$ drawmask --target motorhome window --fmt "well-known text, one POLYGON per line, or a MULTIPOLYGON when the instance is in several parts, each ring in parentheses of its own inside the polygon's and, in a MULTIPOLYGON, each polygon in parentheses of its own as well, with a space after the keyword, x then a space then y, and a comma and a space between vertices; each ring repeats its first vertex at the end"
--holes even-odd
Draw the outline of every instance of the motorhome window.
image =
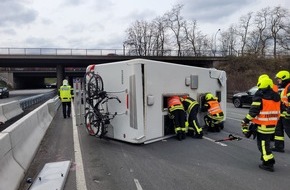
POLYGON ((221 91, 216 91, 216 97, 218 98, 218 102, 222 101, 221 100, 221 91))

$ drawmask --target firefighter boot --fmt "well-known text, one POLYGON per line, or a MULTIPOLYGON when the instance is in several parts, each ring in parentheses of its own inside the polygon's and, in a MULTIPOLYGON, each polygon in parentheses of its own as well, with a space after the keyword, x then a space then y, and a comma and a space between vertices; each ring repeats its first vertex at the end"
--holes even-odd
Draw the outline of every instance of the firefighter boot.
POLYGON ((180 131, 178 131, 176 135, 177 138, 180 142, 182 139, 183 133, 180 131))
POLYGON ((259 168, 267 171, 274 172, 274 166, 273 165, 269 165, 261 164, 260 163, 259 168))

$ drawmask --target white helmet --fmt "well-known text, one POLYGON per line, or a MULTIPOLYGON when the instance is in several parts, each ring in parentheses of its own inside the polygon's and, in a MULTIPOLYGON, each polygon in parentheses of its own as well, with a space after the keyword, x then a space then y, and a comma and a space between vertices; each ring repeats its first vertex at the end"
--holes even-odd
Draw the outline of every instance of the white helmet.
POLYGON ((68 84, 68 80, 64 79, 63 81, 63 85, 67 86, 68 84))

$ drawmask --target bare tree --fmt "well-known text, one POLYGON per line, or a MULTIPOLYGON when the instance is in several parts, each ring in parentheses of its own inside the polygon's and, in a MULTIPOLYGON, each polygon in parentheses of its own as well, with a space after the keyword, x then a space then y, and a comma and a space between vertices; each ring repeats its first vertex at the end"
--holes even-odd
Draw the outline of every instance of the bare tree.
POLYGON ((237 47, 237 31, 236 26, 232 25, 227 30, 222 32, 220 40, 222 45, 221 46, 222 55, 227 56, 225 55, 232 56, 236 55, 238 54, 237 47))
MULTIPOLYGON (((170 53, 172 49, 177 49, 177 56, 187 55, 194 56, 204 55, 207 56, 211 55, 211 52, 207 52, 208 49, 215 50, 216 34, 214 39, 209 40, 208 37, 198 30, 197 21, 195 20, 187 21, 181 16, 181 12, 183 5, 177 4, 169 11, 162 16, 156 18, 152 21, 143 21, 143 20, 134 22, 126 31, 128 35, 123 45, 129 46, 131 54, 144 56, 147 55, 174 55, 170 53)), ((274 57, 282 51, 289 50, 290 44, 289 14, 287 9, 282 8, 279 6, 273 8, 267 7, 262 9, 255 14, 254 21, 252 21, 253 12, 252 12, 240 17, 238 25, 231 25, 229 29, 222 32, 219 40, 221 45, 219 47, 225 57, 227 55, 233 56, 234 55, 254 54, 260 56, 264 56, 269 53, 273 48, 273 55, 274 57)))
POLYGON ((239 30, 237 31, 237 35, 241 37, 241 55, 243 56, 245 52, 244 53, 245 49, 245 46, 246 48, 248 34, 250 23, 252 16, 252 14, 254 13, 250 12, 248 14, 241 17, 240 16, 239 22, 239 26, 238 24, 239 30))
POLYGON ((207 44, 206 35, 203 35, 199 29, 198 31, 197 21, 195 20, 193 20, 189 22, 185 22, 184 26, 185 34, 186 39, 189 45, 189 50, 192 51, 194 56, 198 56, 201 55, 202 49, 205 48, 205 44, 207 44))
POLYGON ((279 39, 278 44, 279 42, 279 44, 284 50, 288 50, 289 52, 290 48, 290 23, 289 21, 283 25, 280 26, 281 30, 282 28, 281 33, 282 33, 280 38, 279 39))
POLYGON ((177 48, 177 56, 181 56, 182 55, 181 51, 182 43, 185 38, 182 34, 183 31, 182 30, 184 27, 185 21, 181 15, 181 13, 180 13, 183 6, 183 5, 178 4, 174 6, 171 11, 167 12, 165 15, 167 22, 167 26, 170 28, 174 35, 177 48))
POLYGON ((285 18, 286 20, 287 10, 282 8, 279 6, 273 9, 270 14, 270 24, 271 36, 273 40, 273 55, 276 59, 277 53, 277 45, 279 36, 279 32, 281 29, 280 25, 281 27, 283 24, 285 18))
POLYGON ((157 17, 157 18, 153 20, 153 27, 155 39, 153 48, 156 53, 157 57, 159 55, 164 55, 165 51, 166 39, 167 39, 166 34, 166 22, 164 17, 157 17))
POLYGON ((257 37, 256 42, 258 44, 253 44, 254 46, 256 45, 257 47, 253 48, 257 51, 256 52, 263 56, 265 56, 265 52, 267 47, 267 43, 268 41, 271 37, 270 31, 268 25, 269 27, 269 23, 270 17, 269 19, 270 13, 270 7, 266 7, 268 8, 264 8, 257 12, 255 16, 254 23, 255 27, 256 27, 252 33, 252 39, 257 37))
POLYGON ((145 21, 137 21, 128 29, 127 30, 128 36, 126 41, 125 42, 128 46, 132 48, 130 51, 131 54, 134 54, 142 56, 150 55, 150 51, 152 47, 152 40, 154 32, 152 29, 153 29, 152 24, 149 23, 145 21))

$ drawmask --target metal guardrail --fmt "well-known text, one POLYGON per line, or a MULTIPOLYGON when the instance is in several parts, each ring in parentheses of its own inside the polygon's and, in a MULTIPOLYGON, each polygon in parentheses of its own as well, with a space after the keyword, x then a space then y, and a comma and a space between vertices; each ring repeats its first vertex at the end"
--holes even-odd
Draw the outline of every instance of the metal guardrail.
POLYGON ((20 105, 20 107, 24 110, 32 106, 45 101, 49 99, 54 97, 56 94, 56 90, 52 91, 51 91, 48 93, 37 95, 23 99, 19 101, 20 105))

